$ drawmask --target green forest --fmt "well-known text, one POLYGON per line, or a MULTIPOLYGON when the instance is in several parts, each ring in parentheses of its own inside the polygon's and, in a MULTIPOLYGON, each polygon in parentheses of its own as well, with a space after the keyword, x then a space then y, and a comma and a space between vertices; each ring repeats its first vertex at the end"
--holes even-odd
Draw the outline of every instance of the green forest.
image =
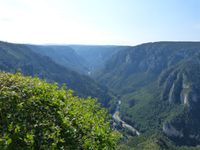
POLYGON ((4 42, 0 42, 0 149, 31 149, 38 150, 38 149, 101 150, 200 150, 200 120, 199 116, 200 104, 200 42, 161 42, 147 43, 135 46, 108 46, 74 45, 42 45, 16 44, 4 42))

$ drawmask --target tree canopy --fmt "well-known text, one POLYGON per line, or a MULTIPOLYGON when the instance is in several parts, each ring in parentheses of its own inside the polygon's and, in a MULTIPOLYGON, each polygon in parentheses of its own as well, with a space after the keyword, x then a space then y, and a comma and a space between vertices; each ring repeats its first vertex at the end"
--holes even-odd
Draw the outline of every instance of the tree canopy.
POLYGON ((65 90, 65 87, 59 88, 56 83, 54 84, 50 84, 37 78, 27 77, 22 76, 20 73, 15 74, 5 73, 0 73, 0 149, 15 149, 16 147, 19 149, 87 149, 94 150, 102 149, 108 150, 115 149, 118 134, 110 128, 110 119, 105 109, 101 108, 99 104, 95 100, 90 98, 84 99, 74 96, 73 95, 73 91, 69 90, 65 90))

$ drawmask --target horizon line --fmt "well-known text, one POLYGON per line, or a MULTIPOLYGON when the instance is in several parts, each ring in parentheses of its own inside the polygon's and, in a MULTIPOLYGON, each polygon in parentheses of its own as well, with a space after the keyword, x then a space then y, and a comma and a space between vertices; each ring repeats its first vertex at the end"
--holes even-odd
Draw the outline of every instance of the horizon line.
POLYGON ((135 46, 144 44, 153 43, 188 43, 186 42, 191 43, 196 43, 200 42, 200 40, 183 40, 185 41, 181 40, 179 41, 177 40, 170 40, 152 41, 142 42, 134 44, 96 44, 90 43, 92 44, 86 43, 88 44, 84 43, 38 43, 26 42, 22 43, 24 42, 12 42, 1 40, 0 41, 1 42, 13 44, 30 45, 50 46, 135 46))

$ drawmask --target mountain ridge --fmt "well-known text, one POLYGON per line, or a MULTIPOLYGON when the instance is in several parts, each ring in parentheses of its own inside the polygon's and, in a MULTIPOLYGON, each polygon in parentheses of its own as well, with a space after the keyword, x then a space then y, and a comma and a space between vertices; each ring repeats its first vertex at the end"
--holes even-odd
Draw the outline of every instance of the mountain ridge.
POLYGON ((199 105, 200 99, 199 94, 200 88, 199 83, 200 67, 200 42, 155 42, 151 43, 147 43, 132 47, 117 53, 108 61, 105 67, 95 79, 104 84, 109 88, 120 95, 122 103, 120 110, 121 117, 127 122, 137 127, 145 135, 150 133, 161 132, 173 140, 179 145, 185 145, 194 146, 200 144, 199 125, 200 120, 198 116, 199 105))
POLYGON ((116 109, 116 105, 119 99, 121 103, 119 110, 121 119, 137 128, 142 135, 138 137, 133 137, 126 145, 132 147, 138 147, 142 150, 142 146, 146 147, 146 144, 156 144, 156 146, 165 149, 169 148, 180 149, 185 145, 189 147, 193 146, 200 145, 200 118, 199 120, 200 99, 200 42, 174 42, 165 41, 163 42, 156 42, 146 43, 135 46, 85 46, 81 45, 70 47, 73 49, 68 49, 71 45, 63 46, 50 46, 18 44, 13 44, 0 42, 0 69, 11 72, 15 72, 17 68, 21 68, 24 75, 36 75, 43 78, 60 83, 68 83, 70 87, 84 96, 95 96, 99 98, 100 102, 112 112, 116 109), (92 74, 87 74, 90 69, 92 63, 92 74), (71 62, 72 66, 73 71, 69 68, 71 62), (64 61, 59 59, 64 56, 64 61), (118 99, 113 99, 115 94, 118 99), (90 54, 91 49, 95 51, 90 54), (64 54, 59 49, 63 49, 64 54), (49 49, 52 53, 47 53, 49 49), (70 59, 71 56, 76 59, 70 59), (153 140, 149 140, 152 136, 153 140), (94 79, 85 76, 87 75, 94 79))
POLYGON ((15 44, 0 42, 0 69, 3 71, 11 72, 15 72, 20 68, 22 72, 24 75, 37 76, 50 82, 57 82, 61 84, 67 83, 67 86, 75 91, 79 96, 83 96, 85 97, 90 96, 99 98, 99 101, 101 101, 103 105, 107 106, 109 102, 109 100, 113 98, 108 94, 108 90, 94 81, 94 80, 84 75, 81 75, 69 69, 54 62, 50 57, 37 54, 30 49, 29 46, 22 44, 15 44), (92 89, 94 90, 89 90, 92 89))

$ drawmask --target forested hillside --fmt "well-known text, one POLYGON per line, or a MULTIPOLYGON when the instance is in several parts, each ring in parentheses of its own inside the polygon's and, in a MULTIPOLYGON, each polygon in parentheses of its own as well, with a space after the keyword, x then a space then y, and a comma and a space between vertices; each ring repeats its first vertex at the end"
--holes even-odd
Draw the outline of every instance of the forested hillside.
MULTIPOLYGON (((181 145, 194 146, 200 144, 200 120, 199 115, 200 97, 199 93, 200 89, 199 83, 200 75, 200 43, 196 42, 158 42, 154 43, 149 43, 136 46, 119 52, 112 57, 107 63, 105 67, 102 71, 96 78, 100 83, 102 83, 117 93, 122 103, 120 106, 120 113, 122 118, 127 122, 131 124, 141 131, 143 135, 143 140, 140 139, 138 143, 133 144, 135 139, 128 143, 133 147, 144 142, 148 139, 151 140, 151 135, 158 134, 162 137, 166 136, 170 138, 165 140, 159 144, 157 143, 158 147, 166 149, 168 148, 161 144, 164 143, 169 146, 174 144, 169 144, 169 139, 176 143, 175 145, 183 146, 181 145)), ((154 141, 159 141, 156 137, 154 141)), ((148 144, 151 141, 145 142, 148 144)))
POLYGON ((102 86, 101 86, 95 82, 95 81, 84 75, 80 75, 80 74, 65 67, 53 61, 50 57, 42 55, 39 54, 34 52, 30 49, 30 45, 19 44, 15 44, 3 42, 0 42, 0 70, 8 72, 15 72, 19 69, 24 75, 37 76, 42 79, 44 79, 48 81, 49 82, 56 82, 60 84, 60 85, 65 84, 71 89, 73 89, 77 95, 84 97, 85 97, 89 96, 98 98, 101 103, 105 106, 107 106, 109 102, 112 98, 110 95, 108 90, 102 86))
POLYGON ((89 69, 88 75, 93 75, 104 67, 106 62, 117 52, 121 50, 125 49, 129 46, 104 46, 92 45, 94 46, 88 45, 68 45, 75 50, 77 54, 83 58, 87 63, 87 65, 89 69))
POLYGON ((51 45, 47 46, 39 45, 13 44, 4 42, 0 42, 0 70, 13 73, 20 70, 25 75, 36 76, 49 82, 56 82, 61 85, 66 83, 68 88, 73 89, 76 95, 84 97, 90 96, 97 97, 99 102, 108 109, 110 113, 117 112, 119 121, 111 121, 114 128, 120 131, 124 136, 118 144, 118 149, 131 149, 135 150, 142 149, 146 150, 175 149, 182 150, 199 149, 200 141, 200 120, 199 116, 200 104, 200 42, 159 42, 142 44, 137 46, 106 46, 62 45, 64 46, 51 45), (140 132, 139 136, 135 136, 122 126, 126 124, 129 128, 133 127, 140 132))
POLYGON ((86 60, 76 53, 76 51, 70 47, 65 45, 28 45, 29 48, 33 51, 43 56, 47 56, 57 63, 58 64, 70 69, 71 70, 75 71, 82 74, 87 74, 89 70, 89 68, 86 60))

